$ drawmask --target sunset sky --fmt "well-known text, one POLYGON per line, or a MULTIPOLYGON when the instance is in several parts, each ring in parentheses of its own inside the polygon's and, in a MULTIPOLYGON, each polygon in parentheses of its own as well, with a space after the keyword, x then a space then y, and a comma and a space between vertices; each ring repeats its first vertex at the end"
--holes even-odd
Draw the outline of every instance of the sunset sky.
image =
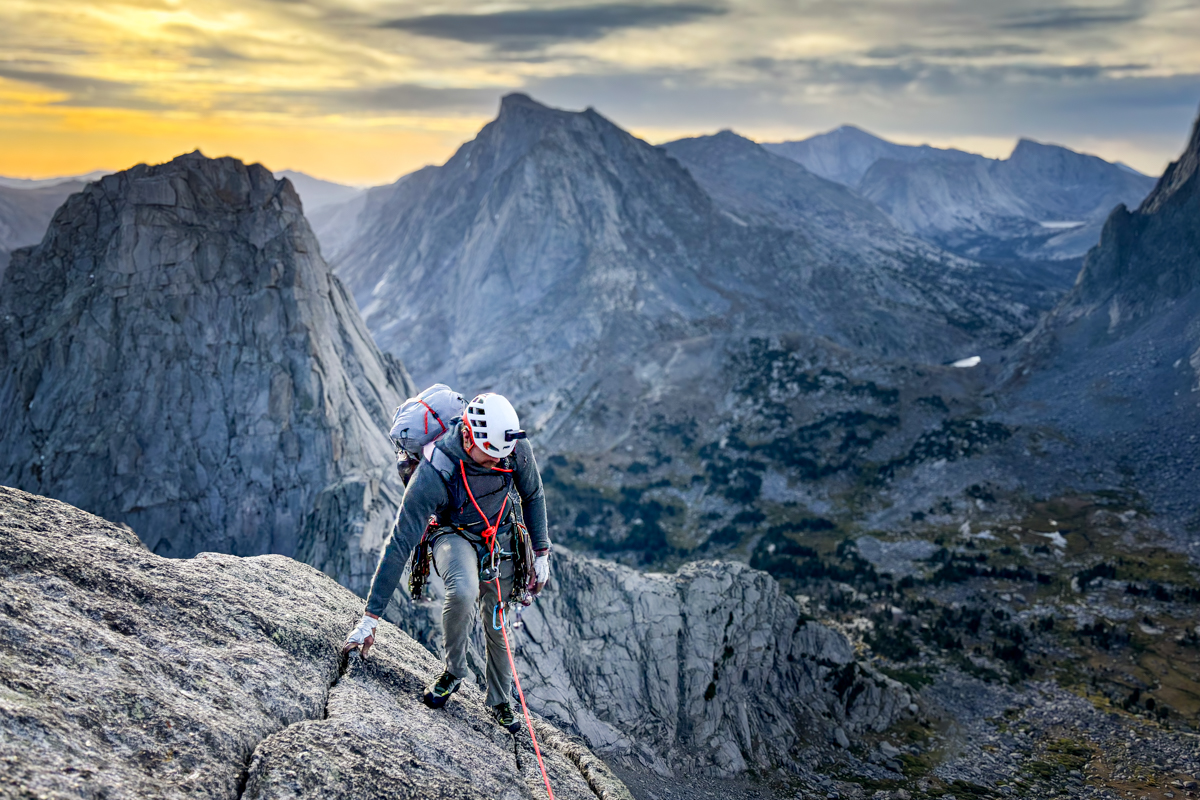
POLYGON ((691 0, 662 4, 611 2, 423 3, 352 0, 0 0, 0 176, 47 177, 161 161, 198 147, 210 156, 227 155, 349 183, 380 185, 427 163, 440 163, 494 115, 501 95, 520 90, 549 105, 577 109, 590 106, 652 143, 729 128, 761 141, 802 138, 847 122, 900 142, 956 146, 993 156, 1006 156, 1019 135, 1062 144, 1157 174, 1180 150, 1200 103, 1200 0, 1070 3, 1053 0, 691 0))

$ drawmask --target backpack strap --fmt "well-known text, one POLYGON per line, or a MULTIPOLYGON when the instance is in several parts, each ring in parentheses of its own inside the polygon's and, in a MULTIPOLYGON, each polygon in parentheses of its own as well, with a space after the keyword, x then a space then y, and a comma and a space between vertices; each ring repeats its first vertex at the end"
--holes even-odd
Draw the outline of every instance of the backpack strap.
POLYGON ((451 513, 462 506, 467 502, 463 488, 457 476, 457 462, 442 450, 441 443, 436 443, 428 459, 430 465, 441 480, 445 488, 451 513))

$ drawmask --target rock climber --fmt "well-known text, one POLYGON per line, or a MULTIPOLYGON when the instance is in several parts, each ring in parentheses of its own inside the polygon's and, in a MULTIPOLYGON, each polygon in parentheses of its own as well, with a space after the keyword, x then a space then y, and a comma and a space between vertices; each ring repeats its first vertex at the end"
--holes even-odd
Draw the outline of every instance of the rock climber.
POLYGON ((442 614, 446 670, 428 689, 423 699, 431 708, 441 708, 459 687, 467 672, 467 646, 477 607, 481 612, 486 641, 487 702, 498 723, 514 734, 521 724, 510 703, 513 678, 502 632, 493 621, 503 621, 496 608, 512 591, 514 570, 513 533, 520 513, 532 544, 536 594, 548 581, 550 544, 541 478, 533 453, 512 404, 500 394, 484 393, 471 400, 461 420, 454 423, 414 471, 372 579, 364 616, 346 639, 343 654, 358 648, 363 658, 373 644, 378 622, 395 590, 414 547, 428 544, 433 567, 446 585, 442 614), (520 498, 520 511, 513 508, 512 488, 520 498))

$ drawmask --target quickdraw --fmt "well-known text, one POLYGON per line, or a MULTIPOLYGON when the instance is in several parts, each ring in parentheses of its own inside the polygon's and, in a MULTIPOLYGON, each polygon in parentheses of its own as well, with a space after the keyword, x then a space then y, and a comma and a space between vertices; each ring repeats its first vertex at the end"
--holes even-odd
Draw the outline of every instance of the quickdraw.
POLYGON ((414 549, 410 560, 410 572, 409 587, 412 598, 418 601, 431 598, 424 597, 424 592, 429 577, 432 549, 438 537, 438 521, 436 516, 430 516, 425 529, 418 544, 414 549))

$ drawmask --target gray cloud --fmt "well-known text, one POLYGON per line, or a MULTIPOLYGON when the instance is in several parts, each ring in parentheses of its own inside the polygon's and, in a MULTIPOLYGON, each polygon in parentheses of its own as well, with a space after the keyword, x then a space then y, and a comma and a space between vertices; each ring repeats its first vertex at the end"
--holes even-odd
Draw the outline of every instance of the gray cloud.
POLYGON ((1041 49, 1024 45, 1006 44, 982 44, 968 47, 920 47, 912 45, 898 45, 878 46, 866 51, 865 56, 874 59, 893 59, 911 57, 963 59, 1003 56, 1036 55, 1045 52, 1041 49))
POLYGON ((486 114, 495 112, 499 97, 510 90, 501 88, 439 88, 407 83, 362 88, 310 91, 288 91, 274 92, 269 95, 240 96, 230 95, 223 98, 222 107, 238 107, 243 110, 290 112, 302 108, 310 113, 329 114, 367 114, 383 112, 436 112, 486 114))
POLYGON ((1104 26, 1119 26, 1143 19, 1148 14, 1144 4, 1139 1, 1117 8, 1078 7, 1074 6, 1040 9, 1012 15, 1000 20, 996 25, 1001 29, 1012 30, 1065 31, 1104 26))
POLYGON ((167 107, 160 103, 137 95, 138 86, 133 84, 55 72, 23 69, 0 63, 0 77, 31 84, 55 91, 65 92, 70 95, 66 100, 57 101, 54 105, 82 107, 116 108, 138 110, 160 110, 167 107))
POLYGON ((254 61, 250 57, 219 44, 208 44, 190 48, 190 53, 193 57, 212 62, 225 63, 239 61, 254 61))
POLYGON ((664 5, 648 5, 624 3, 612 3, 587 6, 508 11, 485 14, 441 14, 395 19, 380 23, 377 27, 401 30, 426 36, 468 43, 490 44, 499 49, 513 51, 534 50, 559 40, 589 41, 598 39, 615 30, 631 28, 655 28, 675 25, 704 17, 725 14, 725 9, 716 6, 691 3, 664 5))
POLYGON ((742 64, 773 79, 796 81, 808 86, 818 85, 841 90, 845 95, 866 91, 892 92, 902 89, 912 90, 931 96, 944 96, 1002 84, 1025 84, 1029 91, 1038 91, 1031 83, 1061 83, 1109 78, 1146 69, 1149 65, 1125 63, 1121 64, 1049 65, 1024 63, 982 65, 965 63, 953 64, 925 61, 917 58, 900 60, 893 63, 872 63, 864 64, 834 60, 808 59, 777 59, 759 58, 746 60, 742 64))

